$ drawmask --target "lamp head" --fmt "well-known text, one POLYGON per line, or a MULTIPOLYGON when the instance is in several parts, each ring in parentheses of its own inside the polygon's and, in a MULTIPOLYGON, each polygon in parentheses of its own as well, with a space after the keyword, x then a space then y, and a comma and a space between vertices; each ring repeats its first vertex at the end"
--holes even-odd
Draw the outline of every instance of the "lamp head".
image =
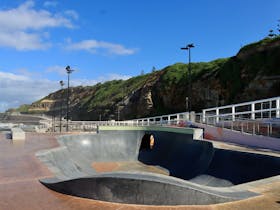
POLYGON ((185 48, 181 48, 181 50, 188 50, 189 48, 187 45, 185 48))
POLYGON ((190 44, 188 44, 187 47, 189 48, 193 48, 194 46, 194 44, 192 43, 190 44))
POLYGON ((68 66, 65 67, 67 68, 65 68, 68 74, 72 73, 74 70, 70 68, 69 64, 68 66))

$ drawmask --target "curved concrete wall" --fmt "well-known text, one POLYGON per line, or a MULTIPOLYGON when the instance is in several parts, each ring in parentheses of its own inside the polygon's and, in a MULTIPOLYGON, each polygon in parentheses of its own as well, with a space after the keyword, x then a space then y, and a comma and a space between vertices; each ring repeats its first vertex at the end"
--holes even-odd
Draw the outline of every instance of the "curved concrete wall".
POLYGON ((138 149, 145 131, 122 131, 113 135, 108 133, 73 135, 67 135, 58 137, 58 141, 61 147, 45 151, 41 151, 36 154, 39 159, 47 165, 51 171, 55 173, 56 177, 60 179, 69 179, 91 175, 96 173, 94 169, 91 166, 92 163, 102 161, 102 162, 121 161, 137 161, 138 149))
POLYGON ((172 176, 188 180, 192 179, 194 182, 211 186, 227 186, 239 184, 278 175, 280 174, 280 158, 256 154, 226 150, 213 148, 212 143, 203 141, 192 140, 192 136, 189 132, 183 133, 184 129, 173 129, 173 128, 161 130, 156 128, 128 129, 124 128, 120 130, 102 130, 97 134, 70 135, 58 137, 61 147, 38 153, 38 157, 48 165, 55 173, 58 178, 63 179, 73 178, 95 174, 95 170, 90 166, 94 162, 140 161, 148 165, 153 165, 164 169, 172 176), (154 145, 152 149, 148 148, 140 150, 141 141, 145 134, 152 134, 155 139, 154 145), (212 179, 212 182, 208 181, 212 179))
POLYGON ((214 148, 211 142, 197 141, 192 139, 192 133, 191 129, 155 127, 108 127, 100 129, 98 134, 91 134, 62 136, 58 138, 61 147, 37 153, 38 157, 53 171, 57 179, 53 180, 41 180, 46 186, 59 192, 90 198, 110 201, 143 204, 158 204, 147 197, 158 194, 161 205, 198 204, 206 204, 223 202, 245 198, 256 195, 246 191, 233 190, 226 197, 221 187, 230 186, 273 176, 280 174, 280 158, 261 155, 224 150, 214 148), (137 161, 167 170, 171 176, 152 174, 148 175, 144 172, 130 175, 123 173, 107 175, 98 173, 90 166, 94 162, 120 162, 122 161, 137 161), (142 138, 146 135, 154 135, 155 141, 152 149, 148 148, 140 149, 142 138), (174 199, 174 203, 166 198, 167 194, 174 199), (213 189, 201 185, 216 186, 213 189), (204 201, 197 201, 197 197, 202 197, 204 201), (139 194, 140 198, 134 195, 135 191, 139 194), (190 180, 197 184, 192 183, 185 180, 190 180), (105 192, 112 192, 108 196, 105 192), (164 193, 164 188, 169 193, 164 193))
POLYGON ((207 191, 200 187, 189 184, 167 177, 159 175, 155 176, 151 174, 141 174, 111 173, 109 174, 104 174, 97 176, 87 177, 57 182, 50 180, 42 183, 51 189, 61 193, 98 200, 103 200, 113 202, 132 204, 157 205, 200 205, 213 204, 237 200, 257 195, 249 192, 229 192, 209 190, 207 191))
MULTIPOLYGON (((229 150, 219 149, 215 149, 215 152, 213 158, 209 167, 204 173, 212 177, 218 178, 222 180, 227 180, 233 184, 236 185, 240 184, 270 177, 275 176, 280 174, 280 158, 278 157, 271 156, 259 154, 242 152, 229 150)), ((212 186, 216 186, 213 183, 212 186)))
POLYGON ((120 130, 100 130, 98 134, 67 135, 58 137, 58 141, 62 147, 47 151, 38 153, 38 157, 48 164, 57 175, 57 177, 63 179, 77 177, 76 174, 90 175, 95 173, 91 166, 93 162, 137 161, 138 160, 144 163, 158 166, 167 170, 170 175, 180 178, 187 179, 191 178, 207 169, 211 161, 213 153, 213 148, 212 143, 192 140, 192 134, 189 129, 168 128, 152 128, 148 129, 144 128, 140 129, 130 130, 126 127, 120 130), (142 139, 145 134, 153 134, 155 138, 155 144, 153 150, 143 150, 139 151, 142 139))
POLYGON ((121 131, 113 134, 104 132, 97 134, 88 134, 68 136, 62 136, 58 138, 60 144, 67 147, 69 152, 73 154, 74 157, 85 158, 91 162, 96 161, 122 161, 137 160, 138 151, 144 131, 121 131))

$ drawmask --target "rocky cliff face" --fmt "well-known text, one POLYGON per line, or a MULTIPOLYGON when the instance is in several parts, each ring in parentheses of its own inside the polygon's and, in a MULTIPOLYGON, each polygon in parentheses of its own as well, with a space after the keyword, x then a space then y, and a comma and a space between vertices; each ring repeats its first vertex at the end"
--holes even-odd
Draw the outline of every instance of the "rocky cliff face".
POLYGON ((121 110, 122 114, 122 119, 133 118, 139 118, 144 116, 148 116, 152 113, 154 112, 154 108, 155 106, 153 98, 153 91, 152 91, 155 84, 157 84, 160 78, 160 76, 164 73, 161 71, 157 71, 159 72, 155 72, 148 77, 145 82, 144 85, 137 90, 133 92, 129 97, 128 95, 126 102, 121 110))
MULTIPOLYGON (((163 69, 146 75, 137 77, 124 81, 112 81, 90 87, 79 87, 71 88, 70 105, 71 103, 70 114, 71 118, 75 120, 91 120, 130 119, 170 113, 181 112, 186 110, 186 97, 188 97, 188 79, 187 70, 188 66, 185 64, 174 64, 163 69)), ((193 110, 198 111, 205 108, 259 99, 277 96, 280 96, 280 38, 265 40, 243 47, 237 55, 226 59, 221 59, 206 63, 192 63, 192 104, 193 110)), ((56 101, 56 103, 51 103, 48 109, 48 114, 58 114, 62 104, 65 115, 66 102, 60 98, 66 98, 66 89, 51 94, 42 100, 33 103, 29 110, 39 105, 46 99, 56 101)))

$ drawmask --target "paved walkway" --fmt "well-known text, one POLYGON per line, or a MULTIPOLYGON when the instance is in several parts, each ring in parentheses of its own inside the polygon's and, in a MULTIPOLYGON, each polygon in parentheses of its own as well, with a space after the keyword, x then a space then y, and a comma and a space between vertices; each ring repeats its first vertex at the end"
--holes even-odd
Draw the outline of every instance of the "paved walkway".
POLYGON ((42 178, 51 177, 52 173, 35 157, 35 153, 39 150, 52 148, 58 146, 54 136, 49 134, 43 134, 27 133, 25 141, 14 143, 10 140, 6 138, 4 134, 0 134, 0 209, 3 210, 38 210, 49 210, 88 209, 120 209, 124 210, 131 209, 190 209, 197 209, 201 210, 218 209, 228 210, 233 209, 245 209, 251 210, 255 209, 280 210, 280 182, 276 182, 271 184, 263 184, 251 189, 263 195, 245 200, 221 204, 204 206, 181 206, 169 207, 130 205, 111 203, 75 197, 61 194, 50 190, 40 184, 38 180, 42 178))

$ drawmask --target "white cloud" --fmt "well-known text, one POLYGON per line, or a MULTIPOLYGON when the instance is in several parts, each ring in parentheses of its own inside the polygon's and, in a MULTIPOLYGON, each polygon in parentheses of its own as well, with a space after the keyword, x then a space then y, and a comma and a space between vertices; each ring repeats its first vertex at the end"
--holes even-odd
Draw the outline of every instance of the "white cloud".
POLYGON ((65 67, 56 65, 54 66, 48 67, 46 70, 47 73, 56 73, 60 75, 66 75, 66 72, 65 67))
MULTIPOLYGON (((60 87, 59 82, 46 79, 42 79, 35 74, 25 73, 29 71, 24 70, 22 75, 18 74, 9 73, 0 71, 0 94, 1 98, 0 103, 0 113, 10 108, 14 108, 18 107, 23 104, 30 104, 61 88, 60 87), (36 75, 36 77, 33 76, 36 75)), ((99 82, 104 82, 109 80, 120 79, 126 80, 131 77, 127 75, 111 74, 107 74, 98 78, 95 80, 87 79, 71 78, 70 86, 89 86, 94 85, 99 82)), ((65 82, 66 85, 66 79, 65 82)))
POLYGON ((100 82, 101 83, 108 81, 115 80, 126 80, 132 77, 128 75, 113 74, 113 73, 111 74, 107 74, 103 76, 98 77, 96 80, 82 79, 72 79, 71 82, 71 86, 89 86, 94 85, 100 82))
POLYGON ((128 75, 123 75, 112 73, 110 74, 108 74, 104 76, 99 78, 99 80, 105 82, 103 81, 118 80, 126 80, 132 77, 128 75))
POLYGON ((45 6, 43 7, 56 7, 58 3, 57 1, 47 1, 46 2, 45 1, 43 5, 45 6))
POLYGON ((67 10, 63 13, 66 15, 76 20, 80 17, 79 16, 77 12, 73 10, 67 10))
POLYGON ((42 79, 33 79, 29 77, 22 75, 17 75, 12 73, 0 72, 0 93, 1 97, 0 106, 0 112, 12 107, 14 108, 24 104, 33 102, 41 98, 58 89, 59 87, 58 83, 53 81, 42 79))
MULTIPOLYGON (((63 76, 67 75, 66 66, 53 65, 55 66, 51 66, 46 69, 45 72, 45 73, 49 74, 47 73, 54 73, 58 75, 63 76)), ((74 70, 71 66, 72 71, 73 69, 75 73, 79 71, 79 69, 74 68, 74 70)))
POLYGON ((41 30, 48 28, 59 27, 74 28, 72 21, 74 12, 74 10, 72 16, 68 15, 68 19, 65 15, 57 14, 53 14, 46 10, 36 10, 34 7, 34 1, 29 0, 15 8, 4 10, 0 10, 0 46, 16 48, 15 49, 19 50, 28 50, 45 49, 51 46, 48 42, 47 44, 45 40, 47 38, 46 34, 41 30))
POLYGON ((14 9, 0 11, 0 25, 2 30, 18 30, 35 29, 35 30, 44 28, 49 27, 56 27, 60 26, 67 27, 73 27, 71 20, 57 14, 51 14, 49 11, 45 10, 35 10, 34 7, 34 2, 32 1, 28 1, 14 9))
MULTIPOLYGON (((73 87, 78 86, 92 86, 98 83, 98 82, 102 82, 98 80, 82 79, 71 79, 70 84, 70 86, 75 86, 73 87)), ((65 83, 67 82, 65 79, 65 83)))
POLYGON ((101 53, 105 52, 106 54, 123 55, 128 55, 135 54, 137 50, 135 49, 130 49, 123 46, 124 45, 117 44, 101 41, 99 41, 91 39, 92 40, 84 40, 80 42, 74 43, 70 43, 72 42, 68 40, 68 44, 69 44, 66 48, 66 49, 71 50, 84 50, 93 53, 101 53))
MULTIPOLYGON (((74 86, 80 86, 80 85, 84 86, 95 85, 96 83, 114 80, 126 80, 132 77, 129 75, 123 75, 114 73, 110 73, 108 74, 107 74, 97 77, 98 78, 93 80, 91 79, 75 79, 75 75, 73 80, 72 78, 71 81, 71 85, 74 86)), ((51 66, 47 68, 45 72, 48 73, 55 73, 58 75, 62 76, 66 76, 67 74, 64 66, 54 65, 56 66, 51 66)), ((78 69, 74 69, 74 75, 75 73, 76 72, 80 70, 78 69)), ((26 76, 26 72, 24 71, 23 72, 26 76)))
POLYGON ((23 31, 14 31, 8 32, 0 31, 0 46, 7 47, 12 47, 20 51, 25 50, 29 50, 46 49, 52 45, 49 43, 44 43, 42 39, 41 34, 31 33, 27 33, 23 31))
MULTIPOLYGON (((24 81, 28 80, 28 77, 27 77, 23 75, 17 75, 12 73, 0 72, 0 80, 5 81, 5 80, 18 81, 24 81)), ((0 84, 2 84, 1 82, 0 84)))

